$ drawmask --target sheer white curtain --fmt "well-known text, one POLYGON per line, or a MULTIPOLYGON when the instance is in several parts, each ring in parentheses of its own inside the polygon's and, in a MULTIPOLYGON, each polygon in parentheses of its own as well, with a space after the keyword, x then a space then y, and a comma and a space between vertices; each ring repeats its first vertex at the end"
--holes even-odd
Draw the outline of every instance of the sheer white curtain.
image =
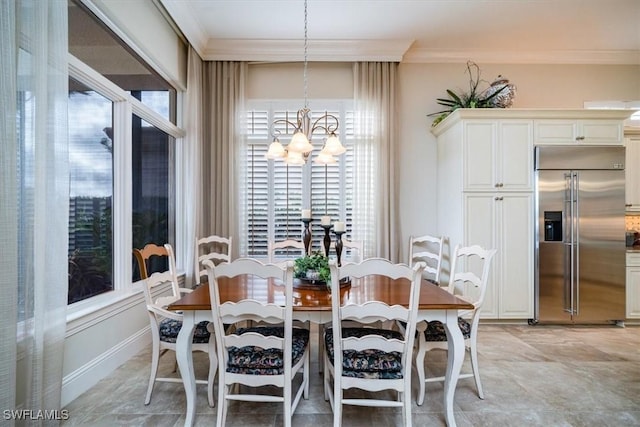
POLYGON ((401 254, 401 243, 398 238, 399 233, 397 209, 396 152, 396 97, 397 63, 359 62, 354 64, 354 90, 355 106, 354 129, 355 136, 354 149, 354 194, 353 239, 364 241, 364 256, 379 256, 398 262, 401 254))
POLYGON ((1 409, 55 410, 60 408, 68 281, 67 272, 69 183, 67 131, 67 107, 68 85, 67 60, 67 2, 56 0, 16 0, 0 2, 0 47, 2 55, 0 63, 0 93, 3 113, 0 122, 0 178, 0 245, 2 252, 0 259, 0 308, 3 320, 0 325, 0 404, 1 409))
MULTIPOLYGON (((202 123, 203 134, 201 146, 200 171, 201 187, 198 214, 197 233, 202 236, 213 234, 225 236, 238 236, 237 213, 235 191, 235 170, 243 132, 244 92, 247 67, 247 62, 219 61, 204 62, 203 78, 202 123)), ((233 246, 233 257, 237 256, 237 245, 233 246)))
POLYGON ((183 190, 177 194, 183 198, 182 205, 186 207, 183 211, 184 218, 178 218, 177 226, 182 227, 182 233, 176 233, 177 236, 183 236, 184 241, 176 243, 181 250, 177 251, 182 257, 182 264, 186 271, 186 284, 192 284, 194 280, 196 260, 195 249, 195 238, 204 236, 197 234, 201 231, 197 228, 198 213, 202 211, 201 178, 201 145, 203 141, 203 122, 202 118, 203 100, 203 62, 195 50, 190 45, 188 54, 187 89, 184 99, 184 126, 186 133, 182 149, 183 155, 182 170, 183 190))

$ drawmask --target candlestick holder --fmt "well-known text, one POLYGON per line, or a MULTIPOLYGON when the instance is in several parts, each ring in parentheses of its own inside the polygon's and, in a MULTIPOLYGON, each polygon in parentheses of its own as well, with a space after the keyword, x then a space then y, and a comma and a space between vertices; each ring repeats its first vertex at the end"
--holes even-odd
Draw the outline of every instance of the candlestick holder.
POLYGON ((324 236, 323 243, 325 252, 325 256, 328 258, 329 257, 329 253, 331 241, 330 232, 333 226, 330 224, 328 225, 322 225, 322 229, 323 228, 325 233, 324 236))
POLYGON ((303 238, 304 247, 305 251, 305 255, 310 255, 310 250, 312 235, 310 224, 311 224, 312 220, 311 218, 302 218, 302 222, 304 223, 303 238))
POLYGON ((342 231, 335 231, 334 229, 334 233, 336 236, 336 241, 335 245, 337 260, 337 264, 339 268, 341 265, 341 257, 343 246, 342 238, 340 237, 346 232, 342 231))

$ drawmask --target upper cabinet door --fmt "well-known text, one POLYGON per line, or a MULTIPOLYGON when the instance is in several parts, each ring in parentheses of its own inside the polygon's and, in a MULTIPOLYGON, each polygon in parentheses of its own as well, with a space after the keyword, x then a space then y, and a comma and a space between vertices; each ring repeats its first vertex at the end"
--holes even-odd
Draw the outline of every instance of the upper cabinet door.
POLYGON ((532 120, 501 120, 499 121, 469 121, 465 123, 465 131, 463 140, 464 184, 465 191, 531 191, 533 187, 533 159, 532 120))
POLYGON ((533 191, 533 122, 529 120, 508 121, 500 121, 497 144, 498 147, 496 159, 499 190, 508 191, 533 191))
POLYGON ((566 119, 546 119, 535 121, 535 145, 553 145, 557 144, 562 145, 584 144, 605 145, 619 145, 623 144, 623 125, 621 120, 584 119, 570 120, 566 119))
POLYGON ((640 136, 635 136, 632 138, 626 138, 626 155, 625 174, 626 188, 625 192, 626 196, 626 207, 627 211, 640 211, 640 136))
POLYGON ((464 190, 469 191, 484 191, 497 189, 498 178, 496 176, 496 170, 495 159, 496 155, 497 121, 469 121, 464 123, 463 150, 462 149, 463 163, 464 190))

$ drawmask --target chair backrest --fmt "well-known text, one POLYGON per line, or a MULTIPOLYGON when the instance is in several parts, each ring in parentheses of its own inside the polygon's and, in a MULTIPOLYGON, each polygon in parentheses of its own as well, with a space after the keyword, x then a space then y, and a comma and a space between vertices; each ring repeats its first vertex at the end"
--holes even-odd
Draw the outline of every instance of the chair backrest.
POLYGON ((448 291, 453 294, 461 296, 466 300, 474 304, 474 311, 478 312, 483 303, 486 292, 492 258, 498 252, 494 249, 485 249, 477 245, 464 247, 458 244, 454 249, 452 257, 452 263, 448 291))
POLYGON ((165 310, 166 306, 180 298, 179 293, 175 293, 174 289, 178 289, 178 284, 175 276, 173 272, 168 270, 163 272, 156 272, 146 279, 142 281, 143 291, 147 308, 153 325, 157 326, 160 320, 157 316, 164 317, 170 317, 179 320, 182 318, 180 314, 165 310), (167 283, 171 284, 172 291, 171 294, 158 297, 154 297, 156 288, 167 283))
POLYGON ((216 336, 218 355, 225 358, 223 366, 227 366, 229 347, 257 346, 265 349, 272 348, 283 350, 283 354, 286 360, 287 355, 291 355, 293 320, 293 261, 289 261, 284 268, 273 264, 264 264, 257 260, 248 258, 239 258, 228 263, 214 265, 210 260, 204 261, 207 270, 211 302, 211 306, 216 308, 213 312, 213 320, 216 336), (235 277, 241 275, 256 276, 263 279, 275 280, 279 285, 284 287, 285 303, 268 303, 249 298, 234 302, 220 300, 219 288, 221 279, 235 277), (240 335, 228 334, 225 324, 233 324, 244 321, 253 321, 284 325, 284 337, 266 336, 253 332, 240 335))
POLYGON ((277 242, 268 241, 268 259, 269 263, 275 263, 277 260, 276 252, 279 251, 294 249, 294 253, 296 254, 296 257, 300 257, 304 256, 304 242, 291 239, 281 241, 277 242))
POLYGON ((166 267, 158 270, 151 266, 152 262, 157 259, 151 257, 167 257, 169 256, 165 246, 161 246, 151 243, 145 245, 142 249, 133 248, 133 253, 137 261, 141 279, 147 279, 154 270, 159 271, 165 271, 166 267))
POLYGON ((333 340, 334 344, 334 363, 335 377, 342 376, 342 357, 343 351, 349 351, 378 350, 386 352, 395 351, 401 353, 402 366, 411 367, 411 357, 415 334, 417 313, 421 282, 421 275, 424 268, 424 263, 417 263, 414 267, 410 267, 405 264, 394 264, 386 259, 378 258, 369 258, 359 263, 347 263, 338 268, 334 260, 330 260, 331 279, 333 340), (340 288, 338 284, 341 279, 349 277, 353 280, 373 275, 383 276, 394 282, 393 286, 407 286, 409 299, 407 306, 395 305, 391 306, 384 302, 371 300, 358 303, 342 304, 340 288), (403 336, 403 340, 391 338, 387 339, 379 335, 367 335, 363 337, 352 337, 342 338, 342 321, 354 321, 361 324, 368 324, 381 321, 400 321, 407 324, 403 336))
POLYGON ((196 239, 195 253, 196 267, 195 265, 196 282, 200 284, 201 276, 208 274, 203 263, 206 260, 210 260, 215 264, 231 261, 232 255, 232 237, 225 237, 214 235, 210 235, 210 236, 198 239, 196 239))
MULTIPOLYGON (((175 256, 171 245, 167 244, 160 246, 153 244, 148 244, 142 249, 134 249, 133 251, 138 263, 141 275, 143 275, 142 279, 146 280, 156 273, 166 273, 171 276, 171 280, 166 280, 163 282, 171 282, 172 296, 176 299, 180 298, 180 293, 177 273, 175 256), (166 257, 166 260, 168 269, 156 272, 152 272, 147 268, 152 256, 159 257, 166 257)), ((157 282, 154 286, 158 286, 157 282)))
POLYGON ((417 262, 424 262, 426 265, 424 271, 424 277, 434 283, 439 284, 442 265, 443 249, 444 238, 428 235, 424 235, 416 237, 411 236, 410 240, 409 255, 409 265, 413 265, 417 262))
POLYGON ((343 261, 358 262, 362 261, 364 259, 363 250, 363 241, 350 241, 346 239, 342 239, 343 244, 343 248, 347 248, 350 250, 350 256, 345 259, 344 254, 345 250, 343 249, 342 259, 343 261), (354 254, 354 251, 358 253, 354 254))

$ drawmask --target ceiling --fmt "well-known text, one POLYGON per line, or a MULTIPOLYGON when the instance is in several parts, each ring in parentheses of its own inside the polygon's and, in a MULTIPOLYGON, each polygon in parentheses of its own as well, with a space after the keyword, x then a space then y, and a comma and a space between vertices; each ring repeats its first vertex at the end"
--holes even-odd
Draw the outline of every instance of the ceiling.
MULTIPOLYGON (((469 59, 485 63, 547 63, 640 64, 640 0, 308 0, 308 60, 313 61, 351 61, 360 60, 416 62, 464 62, 469 59)), ((205 60, 288 61, 301 61, 304 57, 304 0, 158 0, 164 7, 188 40, 205 60)))

